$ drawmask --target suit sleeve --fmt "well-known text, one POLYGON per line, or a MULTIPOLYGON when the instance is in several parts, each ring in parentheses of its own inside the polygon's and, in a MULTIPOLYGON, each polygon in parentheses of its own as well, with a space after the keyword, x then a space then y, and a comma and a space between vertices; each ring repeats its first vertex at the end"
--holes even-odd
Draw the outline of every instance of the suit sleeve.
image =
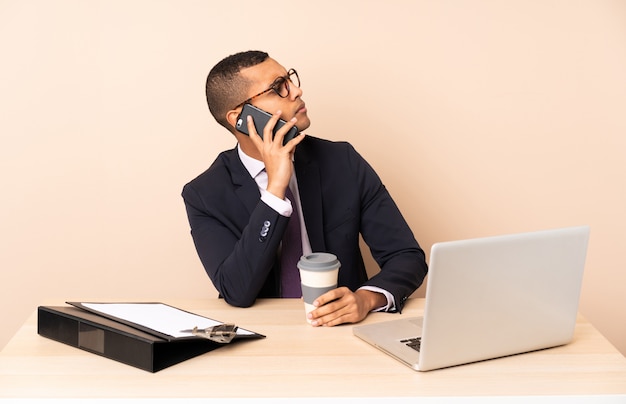
POLYGON ((269 275, 275 264, 276 252, 288 220, 259 199, 258 203, 250 214, 231 189, 215 190, 215 184, 196 184, 192 182, 184 187, 182 195, 185 203, 194 243, 203 266, 219 293, 229 304, 240 307, 250 307, 266 285, 269 275))
POLYGON ((360 194, 361 216, 360 231, 381 271, 363 284, 379 287, 390 292, 394 297, 397 311, 401 311, 406 300, 422 283, 427 273, 427 266, 424 252, 416 240, 412 231, 388 191, 372 168, 351 146, 349 152, 349 159, 355 173, 360 194))

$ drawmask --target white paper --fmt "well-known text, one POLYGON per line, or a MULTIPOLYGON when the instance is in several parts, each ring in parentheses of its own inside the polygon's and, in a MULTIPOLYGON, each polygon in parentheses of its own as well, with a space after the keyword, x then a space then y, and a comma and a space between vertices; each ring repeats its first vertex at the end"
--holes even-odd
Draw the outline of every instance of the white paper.
MULTIPOLYGON (((168 305, 160 303, 80 303, 85 307, 123 320, 132 322, 142 326, 173 337, 188 337, 193 334, 180 331, 192 329, 197 326, 200 329, 215 326, 223 323, 208 318, 184 311, 168 305)), ((250 331, 238 328, 237 335, 253 335, 250 331)))

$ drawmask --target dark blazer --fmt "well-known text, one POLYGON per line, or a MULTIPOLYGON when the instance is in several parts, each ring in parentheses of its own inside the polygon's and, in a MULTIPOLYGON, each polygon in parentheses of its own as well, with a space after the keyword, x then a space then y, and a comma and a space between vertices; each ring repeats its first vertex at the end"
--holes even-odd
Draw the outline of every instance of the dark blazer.
MULTIPOLYGON (((313 251, 334 253, 341 262, 338 284, 354 291, 364 285, 380 287, 394 295, 397 310, 401 311, 405 301, 422 283, 427 273, 425 256, 393 200, 375 172, 350 144, 343 142, 332 142, 308 136, 296 149, 294 161, 305 224, 313 251), (368 280, 359 245, 359 233, 364 238, 381 270, 368 280)), ((261 201, 258 186, 243 165, 235 148, 221 153, 210 168, 185 186, 182 193, 185 203, 195 246, 206 271, 221 296, 230 304, 243 307, 251 306, 257 298, 280 297, 280 261, 276 255, 288 220, 261 201)))

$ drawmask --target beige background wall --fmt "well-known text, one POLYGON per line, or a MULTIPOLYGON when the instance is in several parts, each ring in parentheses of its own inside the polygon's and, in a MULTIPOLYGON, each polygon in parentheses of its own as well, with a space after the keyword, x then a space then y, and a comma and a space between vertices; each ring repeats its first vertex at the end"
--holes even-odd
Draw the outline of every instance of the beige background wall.
POLYGON ((624 265, 626 186, 626 2, 620 0, 442 1, 106 1, 0 0, 0 272, 1 347, 40 302, 50 299, 160 300, 216 295, 193 249, 180 192, 182 185, 208 167, 219 151, 234 146, 233 138, 210 119, 202 91, 207 71, 221 58, 238 50, 265 49, 286 66, 299 69, 311 120, 310 135, 352 142, 379 172, 425 249, 440 241, 589 223, 592 230, 580 307, 583 314, 626 354, 626 273, 624 265))

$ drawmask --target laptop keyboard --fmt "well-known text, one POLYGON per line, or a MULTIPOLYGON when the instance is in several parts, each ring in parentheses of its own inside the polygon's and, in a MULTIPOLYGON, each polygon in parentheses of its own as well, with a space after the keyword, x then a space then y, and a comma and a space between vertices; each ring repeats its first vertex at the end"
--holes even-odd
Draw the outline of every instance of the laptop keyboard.
POLYGON ((417 337, 413 338, 410 338, 399 341, 403 343, 407 346, 419 352, 420 351, 421 343, 421 337, 417 337))

